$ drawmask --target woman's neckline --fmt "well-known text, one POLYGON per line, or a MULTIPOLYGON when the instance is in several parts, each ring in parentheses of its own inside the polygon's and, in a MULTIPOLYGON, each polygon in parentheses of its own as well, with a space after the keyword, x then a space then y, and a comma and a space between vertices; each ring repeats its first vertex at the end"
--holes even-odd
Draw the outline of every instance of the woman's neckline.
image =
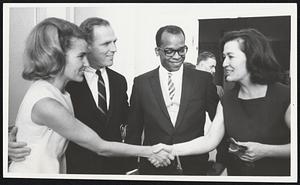
POLYGON ((267 98, 269 93, 270 86, 271 85, 267 84, 266 91, 264 95, 262 96, 260 96, 252 98, 245 98, 239 97, 239 92, 241 87, 239 85, 239 88, 237 88, 236 93, 236 98, 243 101, 244 101, 259 100, 267 98))

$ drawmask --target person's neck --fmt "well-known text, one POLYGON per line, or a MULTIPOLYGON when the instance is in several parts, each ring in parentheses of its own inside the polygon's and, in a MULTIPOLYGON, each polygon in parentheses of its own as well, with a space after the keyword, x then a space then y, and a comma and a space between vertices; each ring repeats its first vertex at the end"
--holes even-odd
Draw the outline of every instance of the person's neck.
POLYGON ((48 79, 47 81, 58 89, 63 93, 65 92, 65 88, 68 82, 68 80, 62 78, 62 77, 58 75, 53 78, 48 79))
POLYGON ((252 99, 264 97, 266 96, 267 89, 267 85, 258 84, 256 83, 252 83, 249 79, 249 81, 241 83, 240 84, 240 89, 238 95, 239 98, 244 99, 252 99))

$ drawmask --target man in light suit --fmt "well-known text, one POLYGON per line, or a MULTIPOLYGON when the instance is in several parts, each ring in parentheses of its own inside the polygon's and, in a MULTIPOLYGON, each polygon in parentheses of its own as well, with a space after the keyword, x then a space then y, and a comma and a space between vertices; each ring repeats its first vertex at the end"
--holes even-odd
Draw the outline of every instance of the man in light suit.
MULTIPOLYGON (((66 89, 70 93, 74 109, 75 117, 84 123, 92 129, 102 138, 109 141, 113 141, 122 142, 120 130, 120 126, 127 123, 128 109, 127 84, 126 79, 120 74, 110 69, 109 66, 113 65, 113 58, 116 51, 116 37, 113 30, 108 21, 100 18, 93 17, 83 21, 80 27, 87 35, 88 49, 87 57, 89 65, 84 74, 84 80, 81 82, 69 82, 66 89), (100 76, 96 73, 100 72, 105 86, 105 100, 101 99, 98 93, 98 83, 100 76), (99 107, 99 101, 105 102, 105 108, 99 107)), ((130 169, 125 166, 127 159, 114 157, 112 158, 100 156, 74 143, 70 142, 66 150, 67 168, 67 173, 76 174, 123 174, 130 169)), ((29 155, 30 149, 24 147, 24 143, 13 142, 9 142, 9 155, 14 160, 22 160, 27 155, 29 155)), ((15 128, 12 135, 15 135, 16 129, 15 128)))
MULTIPOLYGON (((130 110, 128 124, 128 134, 127 143, 140 144, 142 132, 144 131, 144 136, 143 145, 151 145, 159 143, 172 144, 189 141, 200 136, 204 135, 205 111, 209 112, 209 116, 213 119, 218 101, 218 97, 215 86, 212 82, 212 76, 208 73, 188 68, 183 66, 185 55, 188 49, 185 43, 185 35, 182 29, 177 26, 168 25, 159 29, 156 35, 156 44, 155 53, 160 59, 161 63, 159 67, 135 78, 130 101, 130 110)), ((140 174, 165 175, 175 174, 194 175, 205 175, 207 170, 208 161, 208 154, 202 154, 193 156, 177 157, 170 166, 162 168, 156 168, 146 159, 140 159, 139 170, 140 174)))

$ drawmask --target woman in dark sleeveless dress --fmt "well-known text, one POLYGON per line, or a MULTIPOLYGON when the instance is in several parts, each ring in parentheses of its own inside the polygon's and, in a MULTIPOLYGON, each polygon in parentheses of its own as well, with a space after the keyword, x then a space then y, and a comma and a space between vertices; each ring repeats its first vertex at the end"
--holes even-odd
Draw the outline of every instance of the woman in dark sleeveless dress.
POLYGON ((252 29, 244 29, 244 30, 228 32, 224 36, 221 42, 224 59, 223 66, 225 70, 225 77, 227 81, 236 82, 236 86, 231 90, 225 93, 224 97, 217 107, 217 112, 211 127, 207 135, 198 138, 190 142, 173 145, 173 152, 179 155, 190 155, 208 152, 216 147, 224 135, 234 139, 238 145, 243 146, 244 150, 238 151, 234 148, 229 148, 227 169, 228 175, 257 176, 286 176, 290 175, 290 91, 289 87, 279 83, 281 75, 280 70, 280 66, 276 60, 269 43, 265 36, 256 30, 252 29))

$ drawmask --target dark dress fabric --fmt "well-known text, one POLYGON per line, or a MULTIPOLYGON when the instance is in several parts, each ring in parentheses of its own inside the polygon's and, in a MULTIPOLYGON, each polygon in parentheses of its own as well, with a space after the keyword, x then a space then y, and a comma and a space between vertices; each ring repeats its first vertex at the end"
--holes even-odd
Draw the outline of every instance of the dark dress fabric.
MULTIPOLYGON (((257 142, 265 144, 276 145, 288 144, 290 141, 290 132, 284 120, 284 116, 287 109, 290 104, 290 91, 289 87, 279 83, 269 84, 265 97, 247 100, 238 98, 239 86, 235 86, 232 90, 225 94, 222 101, 223 107, 226 133, 228 137, 233 137, 235 140, 243 142, 257 142)), ((248 163, 241 160, 232 154, 228 154, 227 167, 228 175, 243 176, 286 176, 290 175, 290 158, 263 158, 252 163, 248 163)))

